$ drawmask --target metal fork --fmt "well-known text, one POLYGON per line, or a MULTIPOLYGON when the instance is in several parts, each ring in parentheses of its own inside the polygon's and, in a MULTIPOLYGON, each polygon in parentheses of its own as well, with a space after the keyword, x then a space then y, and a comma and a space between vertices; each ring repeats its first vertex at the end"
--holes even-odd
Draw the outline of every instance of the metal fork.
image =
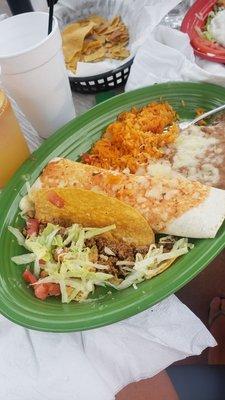
POLYGON ((223 105, 222 105, 201 115, 190 121, 184 121, 180 123, 179 122, 179 126, 181 130, 185 129, 194 124, 200 121, 205 118, 210 116, 216 113, 225 109, 225 104, 223 105))

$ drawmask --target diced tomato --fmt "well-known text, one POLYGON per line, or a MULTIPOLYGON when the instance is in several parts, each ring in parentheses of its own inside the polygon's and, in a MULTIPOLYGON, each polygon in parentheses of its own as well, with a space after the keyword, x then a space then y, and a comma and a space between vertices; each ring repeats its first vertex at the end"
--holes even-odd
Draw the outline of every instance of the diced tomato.
POLYGON ((47 196, 48 201, 54 205, 59 208, 63 208, 65 204, 64 198, 63 200, 56 192, 52 190, 52 191, 49 192, 47 196))
POLYGON ((39 284, 34 286, 34 292, 36 297, 42 300, 45 300, 48 296, 48 284, 39 284))
POLYGON ((38 281, 34 274, 31 273, 30 270, 26 269, 23 273, 23 278, 25 281, 33 286, 35 296, 41 300, 45 300, 48 296, 58 296, 61 294, 60 285, 56 283, 42 283, 34 285, 38 281))
POLYGON ((29 218, 27 222, 26 221, 27 235, 30 236, 37 235, 39 230, 39 221, 37 219, 33 218, 29 218))
POLYGON ((92 158, 90 154, 86 153, 85 152, 82 156, 82 161, 87 164, 91 164, 91 162, 92 158))
POLYGON ((41 284, 41 283, 39 284, 34 286, 34 292, 36 297, 42 300, 44 300, 49 296, 59 296, 61 293, 60 289, 60 285, 55 283, 45 283, 41 284))
POLYGON ((34 274, 31 273, 30 270, 26 269, 23 273, 23 278, 25 281, 26 282, 30 284, 33 284, 37 282, 37 279, 34 274))
POLYGON ((49 283, 48 292, 49 296, 59 296, 61 294, 60 285, 55 283, 49 283))

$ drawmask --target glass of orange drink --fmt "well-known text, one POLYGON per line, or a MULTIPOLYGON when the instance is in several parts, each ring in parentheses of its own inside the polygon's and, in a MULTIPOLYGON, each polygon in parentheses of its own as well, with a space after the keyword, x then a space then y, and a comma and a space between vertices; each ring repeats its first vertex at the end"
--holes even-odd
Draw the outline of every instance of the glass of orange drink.
POLYGON ((18 122, 16 118, 10 103, 4 92, 0 89, 0 189, 2 189, 7 182, 18 168, 30 155, 28 147, 22 133, 18 122))

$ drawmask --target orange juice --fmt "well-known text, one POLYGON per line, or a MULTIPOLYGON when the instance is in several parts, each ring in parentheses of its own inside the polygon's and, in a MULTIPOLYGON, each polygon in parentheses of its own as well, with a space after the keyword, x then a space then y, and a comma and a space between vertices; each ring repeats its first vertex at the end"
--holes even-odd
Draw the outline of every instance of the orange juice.
POLYGON ((15 116, 10 103, 3 91, 0 90, 0 188, 2 188, 9 179, 18 168, 29 156, 29 150, 25 140, 21 131, 17 120, 15 116))

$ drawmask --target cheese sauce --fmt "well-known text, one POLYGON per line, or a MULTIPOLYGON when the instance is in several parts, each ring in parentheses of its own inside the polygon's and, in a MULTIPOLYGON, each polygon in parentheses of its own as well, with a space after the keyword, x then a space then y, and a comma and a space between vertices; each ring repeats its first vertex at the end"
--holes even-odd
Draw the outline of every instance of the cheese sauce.
POLYGON ((225 117, 221 118, 213 125, 203 127, 197 126, 191 126, 180 133, 174 144, 167 147, 164 158, 156 161, 152 160, 147 167, 147 173, 152 176, 162 176, 170 178, 180 175, 192 180, 196 180, 207 185, 225 189, 225 117))

